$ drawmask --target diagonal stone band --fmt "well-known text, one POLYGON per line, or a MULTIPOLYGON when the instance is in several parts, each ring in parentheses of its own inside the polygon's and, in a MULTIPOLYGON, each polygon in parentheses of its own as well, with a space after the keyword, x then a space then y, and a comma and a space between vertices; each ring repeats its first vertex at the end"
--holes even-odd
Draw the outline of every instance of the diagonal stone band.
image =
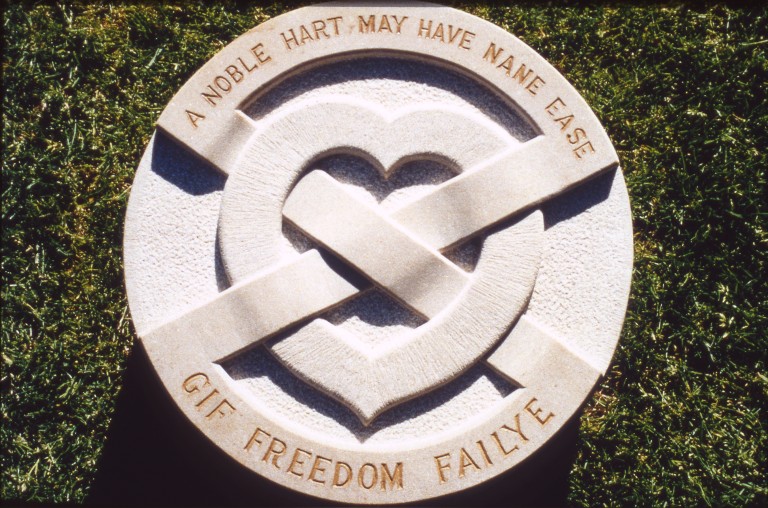
MULTIPOLYGON (((477 164, 419 199, 391 213, 392 220, 410 232, 413 241, 426 243, 430 248, 441 249, 457 243, 518 212, 561 193, 614 166, 616 161, 596 161, 587 166, 564 160, 555 168, 550 168, 551 155, 558 145, 542 135, 523 144, 500 150, 496 155, 477 160, 477 164)), ((213 362, 229 357, 270 337, 291 325, 310 318, 318 313, 351 297, 358 291, 328 266, 320 256, 305 254, 279 268, 285 288, 278 281, 273 283, 269 299, 254 297, 249 286, 262 284, 262 278, 275 273, 271 268, 249 274, 219 296, 226 301, 230 294, 237 294, 250 309, 250 316, 272 315, 274 308, 281 308, 281 319, 273 318, 262 322, 258 328, 251 328, 251 334, 235 329, 241 325, 232 320, 228 330, 215 334, 216 343, 206 344, 207 355, 213 362), (304 285, 314 288, 313 280, 331 281, 322 297, 312 291, 307 291, 298 298, 290 274, 313 274, 304 279, 304 285)), ((344 137, 344 131, 326 131, 312 127, 316 117, 314 111, 322 110, 322 123, 337 110, 344 115, 360 106, 331 103, 297 106, 280 121, 260 132, 252 127, 259 139, 280 138, 281 124, 295 130, 294 125, 302 125, 303 129, 319 133, 309 152, 302 154, 285 153, 277 163, 300 168, 307 159, 339 146, 352 146, 361 139, 368 139, 355 129, 349 129, 349 138, 344 137)), ((451 275, 453 292, 439 303, 430 307, 407 304, 426 316, 434 315, 454 296, 460 281, 459 277, 451 275)), ((198 321, 194 316, 201 315, 203 322, 219 304, 214 301, 202 305, 172 320, 198 321)), ((460 122, 450 119, 452 112, 440 112, 449 119, 439 123, 468 124, 465 118, 460 122)), ((169 329, 167 324, 145 333, 150 336, 169 329)), ((235 113, 240 131, 247 122, 239 113, 235 113)), ((402 301, 409 302, 386 284, 381 284, 402 301)), ((417 112, 428 119, 430 112, 417 112)), ((424 123, 432 125, 438 122, 432 119, 424 123)), ((445 273, 456 273, 448 266, 445 273)), ((448 153, 455 150, 447 147, 448 153)), ((398 144, 390 141, 389 146, 398 144)))
POLYGON ((314 171, 301 179, 286 200, 283 210, 284 217, 348 262, 386 291, 415 311, 428 319, 433 318, 455 299, 469 281, 468 274, 416 238, 401 226, 377 210, 356 198, 325 172, 314 171))

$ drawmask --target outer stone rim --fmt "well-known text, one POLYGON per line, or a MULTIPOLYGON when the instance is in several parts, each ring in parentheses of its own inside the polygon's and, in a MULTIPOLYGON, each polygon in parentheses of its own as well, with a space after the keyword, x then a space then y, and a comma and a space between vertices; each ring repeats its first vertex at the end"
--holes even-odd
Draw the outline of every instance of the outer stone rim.
MULTIPOLYGON (((567 395, 552 393, 547 407, 543 409, 535 403, 528 388, 537 389, 535 385, 515 392, 489 415, 479 415, 471 428, 448 438, 423 442, 421 446, 400 453, 423 457, 422 461, 413 460, 418 469, 408 469, 408 484, 417 486, 394 491, 319 489, 305 479, 294 478, 260 461, 261 454, 245 450, 254 428, 266 429, 293 446, 312 448, 314 455, 326 456, 341 455, 352 465, 393 461, 393 450, 356 448, 324 444, 321 436, 307 435, 290 422, 275 418, 271 411, 229 383, 221 367, 209 363, 196 352, 186 352, 183 361, 179 361, 179 345, 169 341, 147 341, 144 337, 156 324, 139 319, 135 320, 137 330, 157 371, 173 398, 190 420, 221 448, 245 466, 282 485, 308 494, 338 501, 362 503, 382 503, 405 502, 447 494, 467 488, 504 472, 520 462, 548 440, 579 408, 597 380, 600 372, 607 368, 607 359, 595 365, 560 365, 553 371, 553 365, 541 365, 541 369, 548 372, 569 388, 567 395), (471 477, 440 484, 434 483, 435 457, 446 451, 455 451, 471 445, 476 439, 489 439, 502 426, 514 421, 515 414, 535 425, 535 418, 544 416, 536 410, 563 415, 556 427, 543 427, 539 434, 530 437, 515 459, 481 471, 471 477), (219 390, 222 397, 238 410, 216 420, 210 419, 208 412, 195 407, 200 398, 182 387, 198 371, 206 375, 209 385, 219 390), (254 410, 246 413, 245 409, 252 406, 254 410)), ((402 7, 352 6, 333 6, 325 5, 291 12, 268 21, 232 43, 219 53, 184 86, 161 116, 158 127, 188 147, 195 145, 195 137, 181 132, 173 115, 190 106, 189 98, 198 92, 208 73, 233 57, 248 42, 242 38, 255 34, 266 35, 284 26, 294 26, 327 13, 345 12, 352 16, 356 8, 378 13, 386 13, 402 7)), ((517 54, 544 70, 575 112, 593 131, 596 143, 614 160, 615 153, 600 124, 575 90, 548 63, 513 36, 486 22, 452 9, 428 7, 432 19, 450 20, 488 33, 503 46, 516 49, 517 54)), ((136 197, 132 194, 127 215, 125 244, 126 282, 131 307, 141 296, 142 289, 131 283, 133 273, 140 268, 136 252, 143 247, 136 234, 141 211, 136 209, 136 197)), ((558 128, 546 123, 544 114, 530 115, 533 108, 531 100, 522 93, 505 93, 546 133, 556 136, 558 128)), ((301 65, 297 62, 241 96, 231 95, 234 107, 241 107, 253 93, 301 65)), ((465 68, 468 75, 503 90, 503 80, 488 78, 492 71, 477 72, 481 62, 465 68)), ((631 265, 627 267, 626 280, 617 282, 617 290, 627 300, 631 265)), ((317 60, 316 49, 308 48, 299 60, 310 63, 317 60)), ((448 61, 446 48, 428 47, 441 54, 429 56, 431 60, 448 61)), ((140 168, 151 167, 151 146, 145 155, 140 168)), ((425 4, 417 4, 411 16, 426 15, 425 4)), ((612 319, 620 327, 625 308, 620 308, 612 319)), ((213 156, 215 166, 227 168, 227 161, 213 156)), ((631 246, 631 223, 622 240, 631 246)), ((623 199, 628 220, 629 209, 624 190, 623 199)), ((399 49, 387 46, 379 49, 384 52, 399 49)))

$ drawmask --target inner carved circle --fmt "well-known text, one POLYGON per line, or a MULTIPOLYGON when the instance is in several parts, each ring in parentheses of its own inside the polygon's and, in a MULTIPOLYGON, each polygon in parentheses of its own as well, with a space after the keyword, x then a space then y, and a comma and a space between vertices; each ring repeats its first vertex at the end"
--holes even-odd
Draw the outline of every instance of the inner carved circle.
MULTIPOLYGON (((282 204, 305 175, 319 169, 370 204, 386 212, 410 202, 511 143, 522 143, 536 136, 534 131, 508 104, 478 84, 452 71, 398 58, 372 58, 324 66, 288 80, 257 98, 246 111, 253 120, 268 126, 309 104, 319 105, 311 125, 289 130, 293 144, 277 139, 262 138, 242 153, 240 164, 254 168, 261 164, 271 179, 272 194, 282 204), (408 142, 424 129, 405 130, 400 142, 370 151, 383 168, 397 168, 387 179, 361 155, 340 154, 329 145, 319 154, 304 149, 315 142, 319 131, 343 129, 359 112, 342 121, 328 116, 329 107, 324 104, 352 104, 352 110, 374 108, 375 115, 388 122, 390 111, 407 118, 411 105, 422 111, 443 111, 461 117, 425 125, 443 130, 422 142, 422 150, 456 137, 447 151, 467 160, 466 164, 437 163, 432 160, 410 161, 399 167, 386 157, 406 151, 408 142), (283 183, 282 154, 304 153, 290 165, 293 176, 283 183), (466 130, 478 120, 486 127, 466 130)), ((313 352, 311 344, 319 330, 313 324, 324 322, 357 341, 360 350, 384 352, 418 334, 431 322, 404 307, 385 293, 376 289, 320 314, 321 318, 282 333, 265 344, 284 367, 254 350, 229 360, 224 366, 232 378, 258 392, 261 400, 309 427, 343 439, 384 441, 422 434, 425 425, 433 431, 453 429, 471 415, 500 401, 514 389, 481 362, 472 367, 476 360, 462 359, 459 369, 433 378, 444 380, 428 386, 437 391, 426 406, 418 392, 388 395, 383 399, 386 412, 363 424, 361 414, 347 413, 352 395, 334 394, 334 388, 308 389, 321 387, 309 371, 296 377, 284 371, 294 353, 309 354, 307 367, 326 357, 327 350, 313 352), (456 376, 456 382, 445 384, 456 376)), ((222 255, 229 278, 234 282, 285 257, 308 251, 318 245, 280 218, 278 230, 253 242, 244 236, 248 249, 233 248, 232 237, 219 235, 219 246, 229 246, 232 255, 222 255), (261 264, 252 264, 250 252, 257 253, 261 264)), ((463 240, 441 253, 467 275, 473 276, 485 244, 483 234, 474 239, 463 240)), ((243 166, 231 175, 225 189, 220 226, 227 210, 253 205, 248 189, 254 179, 241 176, 243 166)), ((513 241, 498 239, 492 257, 515 251, 505 246, 521 245, 542 235, 541 215, 505 235, 513 241)), ((497 332, 469 331, 456 335, 460 342, 485 337, 489 344, 515 321, 511 316, 497 332)), ((423 337, 449 355, 467 350, 467 343, 454 350, 444 339, 423 337)), ((349 379, 357 379, 344 365, 331 363, 322 370, 339 372, 349 379)), ((510 309, 523 309, 528 297, 502 298, 510 309)), ((358 403, 372 415, 380 414, 379 402, 360 399, 358 403)), ((364 382, 380 376, 372 366, 357 382, 365 392, 364 382)), ((394 371, 382 363, 384 380, 394 371)), ((371 131, 362 137, 366 140, 381 137, 371 131)), ((350 270, 344 262, 333 267, 350 270)), ((399 387, 409 385, 407 374, 399 387)), ((538 266, 531 259, 524 266, 538 266)), ((360 140, 353 135, 353 147, 360 140)), ((466 316, 477 315, 467 309, 466 316)))

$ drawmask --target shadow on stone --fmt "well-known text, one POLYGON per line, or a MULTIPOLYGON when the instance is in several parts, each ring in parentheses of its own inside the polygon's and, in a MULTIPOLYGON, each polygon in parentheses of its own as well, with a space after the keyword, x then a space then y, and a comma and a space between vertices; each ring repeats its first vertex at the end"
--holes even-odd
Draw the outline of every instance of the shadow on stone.
POLYGON ((149 506, 185 507, 291 506, 328 506, 322 501, 287 490, 245 469, 222 452, 190 423, 173 402, 155 373, 143 348, 137 343, 133 349, 125 375, 123 388, 118 398, 116 410, 107 438, 95 481, 86 504, 90 506, 118 507, 149 506))
POLYGON ((611 169, 574 189, 544 203, 541 207, 544 214, 545 224, 545 230, 561 222, 580 215, 592 207, 608 199, 616 173, 619 169, 611 169))
MULTIPOLYGON (((286 489, 247 470, 222 452, 191 424, 176 406, 157 377, 142 347, 137 344, 132 353, 96 477, 86 504, 90 506, 120 507, 139 506, 200 507, 278 506, 331 506, 331 503, 286 489)), ((421 502, 420 506, 563 506, 567 502, 568 476, 575 459, 578 430, 578 417, 565 425, 558 434, 510 474, 506 474, 454 495, 421 502)))
POLYGON ((481 365, 474 366, 452 381, 436 388, 427 396, 415 398, 401 403, 385 411, 367 426, 363 425, 357 415, 346 405, 336 400, 292 374, 271 354, 264 348, 257 347, 221 365, 234 380, 265 377, 282 391, 305 407, 307 411, 313 411, 335 420, 350 432, 360 443, 364 443, 374 435, 386 428, 399 425, 419 415, 432 411, 447 403, 469 389, 475 383, 484 378, 491 382, 502 397, 509 395, 516 388, 489 367, 481 365))
POLYGON ((226 177, 208 163, 197 157, 190 151, 158 129, 153 140, 152 159, 151 167, 162 178, 191 195, 202 195, 222 190, 226 181, 226 177))

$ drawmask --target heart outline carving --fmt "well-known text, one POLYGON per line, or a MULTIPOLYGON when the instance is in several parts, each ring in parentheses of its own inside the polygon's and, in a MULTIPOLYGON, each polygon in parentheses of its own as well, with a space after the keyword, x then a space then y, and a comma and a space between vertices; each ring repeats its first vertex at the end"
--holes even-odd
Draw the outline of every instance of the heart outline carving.
MULTIPOLYGON (((226 184, 219 222, 219 238, 225 269, 233 282, 280 259, 285 253, 278 250, 282 233, 281 206, 303 171, 314 161, 333 153, 365 154, 385 178, 404 163, 421 157, 449 164, 455 168, 466 169, 518 143, 493 122, 450 108, 421 108, 387 113, 365 102, 333 99, 320 103, 298 104, 266 126, 259 126, 226 184), (342 129, 311 136, 307 132, 319 133, 328 125, 343 125, 342 129), (291 146, 274 146, 279 139, 293 139, 291 146), (447 128, 454 130, 449 138, 447 128)), ((396 347, 365 356, 329 322, 316 318, 289 337, 269 346, 270 351, 292 372, 350 408, 365 425, 388 408, 429 391, 455 378, 475 363, 496 344, 524 310, 535 282, 542 245, 543 220, 540 212, 534 211, 529 216, 489 236, 467 289, 443 312, 414 331, 410 340, 401 340, 396 347), (405 378, 395 386, 386 381, 394 372, 405 378), (339 370, 346 363, 351 369, 339 370)))

